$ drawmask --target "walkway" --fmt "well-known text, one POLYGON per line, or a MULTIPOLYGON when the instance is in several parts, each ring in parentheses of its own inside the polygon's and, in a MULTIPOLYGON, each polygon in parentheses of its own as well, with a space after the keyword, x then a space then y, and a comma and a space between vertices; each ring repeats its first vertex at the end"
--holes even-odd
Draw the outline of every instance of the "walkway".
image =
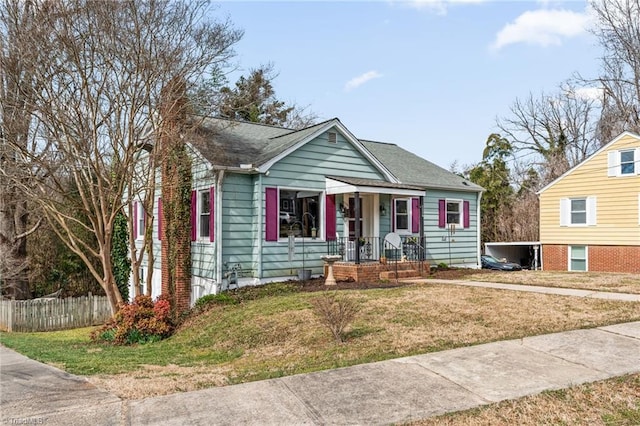
POLYGON ((519 291, 569 296, 581 297, 621 301, 640 302, 640 294, 618 293, 566 288, 537 286, 514 284, 457 280, 431 279, 408 279, 405 281, 425 283, 432 283, 458 285, 519 291))

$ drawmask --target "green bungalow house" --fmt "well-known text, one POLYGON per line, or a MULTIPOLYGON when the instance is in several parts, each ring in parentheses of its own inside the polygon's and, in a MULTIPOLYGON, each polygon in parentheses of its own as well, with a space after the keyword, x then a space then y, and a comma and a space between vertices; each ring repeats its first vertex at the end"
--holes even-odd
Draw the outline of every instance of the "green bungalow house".
MULTIPOLYGON (((300 130, 251 123, 209 119, 203 120, 201 138, 189 143, 193 161, 192 221, 192 263, 191 304, 200 297, 240 286, 298 279, 299 273, 324 274, 323 256, 330 254, 341 256, 336 268, 336 279, 364 267, 379 271, 417 261, 420 265, 445 263, 452 266, 478 268, 480 264, 480 201, 482 188, 393 144, 357 139, 339 119, 335 118, 300 130)), ((153 209, 154 219, 153 243, 155 256, 152 296, 157 297, 161 292, 161 261, 158 222, 162 221, 161 194, 158 193, 153 209)), ((141 274, 147 276, 147 266, 143 263, 141 274)), ((134 213, 142 206, 134 201, 134 213)))

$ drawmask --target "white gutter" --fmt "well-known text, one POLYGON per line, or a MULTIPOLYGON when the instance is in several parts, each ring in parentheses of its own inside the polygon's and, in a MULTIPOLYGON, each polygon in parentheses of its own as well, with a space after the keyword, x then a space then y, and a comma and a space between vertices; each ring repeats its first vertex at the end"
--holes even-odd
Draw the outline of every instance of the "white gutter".
POLYGON ((480 268, 481 266, 481 215, 481 205, 482 191, 479 190, 477 200, 477 264, 480 268))
POLYGON ((224 177, 224 170, 219 170, 216 176, 216 183, 215 190, 216 198, 214 202, 215 209, 214 213, 215 217, 214 221, 215 227, 214 231, 216 244, 215 243, 216 263, 216 273, 215 282, 219 287, 215 293, 218 293, 222 288, 222 278, 223 274, 222 267, 222 221, 223 191, 222 189, 224 177))

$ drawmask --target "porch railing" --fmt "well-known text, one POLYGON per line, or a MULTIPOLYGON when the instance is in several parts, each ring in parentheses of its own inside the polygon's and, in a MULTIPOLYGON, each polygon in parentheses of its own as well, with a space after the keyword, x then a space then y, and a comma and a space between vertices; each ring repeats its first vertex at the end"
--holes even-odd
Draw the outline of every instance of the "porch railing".
POLYGON ((327 241, 327 251, 329 255, 341 255, 344 262, 353 262, 357 264, 364 262, 373 262, 384 261, 388 262, 409 261, 415 261, 422 266, 426 254, 424 240, 417 236, 401 236, 401 246, 397 247, 391 244, 383 238, 377 237, 362 237, 358 239, 341 237, 331 241, 327 241))

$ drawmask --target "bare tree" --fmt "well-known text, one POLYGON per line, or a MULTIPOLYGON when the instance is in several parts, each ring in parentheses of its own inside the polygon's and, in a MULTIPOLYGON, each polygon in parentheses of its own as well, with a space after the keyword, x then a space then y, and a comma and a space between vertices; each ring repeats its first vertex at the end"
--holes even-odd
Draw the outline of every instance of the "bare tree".
POLYGON ((626 129, 640 134, 640 0, 607 0, 605 1, 592 1, 591 5, 597 17, 597 22, 592 31, 597 37, 604 50, 604 54, 601 62, 602 74, 596 81, 587 81, 591 84, 596 83, 604 91, 603 114, 599 124, 599 130, 605 140, 610 140, 626 129))
POLYGON ((538 98, 531 94, 526 100, 516 99, 510 109, 511 115, 497 119, 498 128, 512 141, 515 151, 523 155, 533 154, 532 161, 537 164, 544 182, 549 182, 583 160, 602 145, 597 137, 596 124, 600 113, 599 100, 580 95, 572 84, 564 83, 557 94, 549 95, 542 93, 538 98))
POLYGON ((38 18, 36 9, 31 1, 22 1, 14 0, 4 2, 0 9, 0 285, 3 294, 19 299, 30 298, 27 253, 27 236, 35 230, 40 223, 29 229, 29 211, 26 197, 21 191, 20 187, 6 176, 18 173, 21 164, 13 147, 25 148, 30 134, 31 121, 32 71, 26 64, 38 60, 39 52, 20 49, 25 39, 25 34, 35 30, 35 22, 38 18))
MULTIPOLYGON (((210 67, 223 65, 233 55, 232 46, 243 34, 231 27, 228 21, 213 22, 208 19, 206 4, 201 2, 177 2, 165 0, 133 0, 114 2, 71 0, 64 2, 33 2, 40 12, 35 31, 21 35, 19 51, 39 52, 47 57, 46 61, 28 60, 25 65, 31 76, 30 117, 32 121, 29 144, 9 143, 20 163, 23 175, 3 169, 3 175, 39 206, 57 234, 84 262, 105 291, 115 312, 122 301, 114 280, 111 262, 111 247, 114 221, 117 214, 128 202, 126 188, 131 184, 134 167, 141 153, 142 141, 147 141, 162 122, 157 110, 161 89, 176 77, 192 85, 210 67), (85 220, 80 220, 69 211, 80 212, 85 220), (100 268, 95 267, 94 259, 99 261, 100 268)), ((145 188, 133 188, 134 195, 145 188)))

